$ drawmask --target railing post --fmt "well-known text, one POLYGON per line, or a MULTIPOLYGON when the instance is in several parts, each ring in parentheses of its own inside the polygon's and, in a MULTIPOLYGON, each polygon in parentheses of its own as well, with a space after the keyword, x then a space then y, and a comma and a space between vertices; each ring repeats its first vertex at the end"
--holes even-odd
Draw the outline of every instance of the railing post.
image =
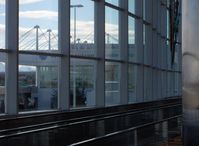
POLYGON ((137 134, 137 130, 134 130, 134 146, 138 146, 138 139, 137 134))

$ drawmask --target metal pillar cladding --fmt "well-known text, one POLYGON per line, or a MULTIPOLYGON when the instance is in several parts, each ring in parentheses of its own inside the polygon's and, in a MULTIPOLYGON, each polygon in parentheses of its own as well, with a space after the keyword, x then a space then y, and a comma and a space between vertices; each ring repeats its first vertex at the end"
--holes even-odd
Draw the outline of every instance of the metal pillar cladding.
POLYGON ((183 0, 182 3, 182 40, 183 62, 183 109, 184 119, 183 128, 184 146, 199 146, 199 92, 199 0, 183 0))

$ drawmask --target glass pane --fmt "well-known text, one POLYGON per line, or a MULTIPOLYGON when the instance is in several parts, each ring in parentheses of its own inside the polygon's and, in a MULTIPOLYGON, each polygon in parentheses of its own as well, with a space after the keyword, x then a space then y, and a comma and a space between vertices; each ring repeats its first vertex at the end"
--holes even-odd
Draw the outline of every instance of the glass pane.
MULTIPOLYGON (((144 49, 144 64, 147 64, 148 63, 148 60, 147 59, 149 58, 149 55, 147 50, 148 48, 147 48, 149 44, 146 44, 146 40, 148 39, 146 37, 147 37, 147 32, 146 31, 147 31, 147 26, 145 24, 143 24, 143 49, 144 49)), ((151 56, 150 56, 151 57, 151 56)))
MULTIPOLYGON (((144 56, 144 64, 151 65, 152 63, 152 43, 150 42, 154 41, 152 39, 152 28, 148 25, 143 25, 143 40, 144 56)), ((160 51, 159 48, 158 50, 160 51)))
POLYGON ((171 45, 171 42, 169 41, 167 41, 167 69, 172 69, 171 62, 171 57, 172 59, 171 54, 171 47, 170 49, 171 45))
POLYGON ((167 38, 170 38, 170 17, 169 10, 167 10, 167 38))
POLYGON ((119 59, 120 57, 119 39, 119 23, 118 25, 119 18, 118 20, 119 15, 117 10, 107 7, 105 9, 106 12, 105 19, 106 17, 105 22, 105 42, 106 46, 105 47, 105 57, 108 59, 119 59))
POLYGON ((58 58, 46 56, 26 55, 19 55, 19 68, 18 83, 19 87, 18 104, 19 111, 41 110, 46 110, 53 109, 57 108, 58 86, 58 58))
POLYGON ((146 0, 143 0, 143 19, 146 20, 146 0))
POLYGON ((106 61, 105 70, 105 91, 106 101, 106 105, 115 105, 120 103, 120 65, 119 63, 107 62, 106 61))
POLYGON ((135 19, 133 17, 129 17, 129 22, 128 27, 129 27, 128 31, 130 32, 128 32, 129 38, 128 36, 129 50, 129 61, 135 61, 136 57, 136 53, 135 42, 135 19))
POLYGON ((89 0, 71 0, 71 23, 70 21, 71 27, 70 33, 71 37, 71 53, 72 55, 87 56, 95 56, 96 52, 95 48, 94 47, 94 2, 89 0))
POLYGON ((58 1, 52 0, 45 0, 29 1, 19 0, 19 50, 34 51, 56 52, 57 52, 58 48, 58 1))
POLYGON ((4 49, 5 47, 5 0, 1 0, 0 3, 0 49, 4 49))
POLYGON ((128 6, 129 12, 135 14, 135 0, 131 0, 127 1, 129 2, 128 6))
POLYGON ((105 2, 107 2, 113 5, 118 6, 119 6, 119 0, 105 0, 105 2))
POLYGON ((170 0, 167 0, 167 6, 169 9, 170 4, 170 0))
POLYGON ((175 80, 174 78, 175 86, 175 96, 178 96, 179 94, 179 73, 175 73, 175 80))
MULTIPOLYGON (((152 69, 148 67, 144 67, 144 101, 152 101, 152 69)), ((157 80, 157 77, 156 78, 157 80)))
POLYGON ((171 93, 172 95, 171 91, 172 93, 171 84, 172 84, 171 81, 171 73, 169 71, 167 74, 167 97, 171 97, 172 96, 171 93))
POLYGON ((5 58, 5 54, 1 53, 0 54, 0 113, 3 113, 4 111, 4 107, 5 107, 4 103, 5 95, 5 63, 6 59, 5 58))
POLYGON ((71 59, 70 70, 70 103, 71 107, 75 108, 76 107, 88 107, 93 106, 96 104, 95 93, 96 72, 96 62, 91 60, 75 59, 71 59))
POLYGON ((173 66, 174 70, 179 71, 181 70, 180 67, 181 53, 180 55, 181 49, 181 45, 179 44, 175 44, 175 55, 174 62, 173 66))
POLYGON ((136 102, 136 85, 137 71, 137 66, 135 66, 131 64, 129 64, 128 67, 128 91, 129 103, 133 103, 136 102))

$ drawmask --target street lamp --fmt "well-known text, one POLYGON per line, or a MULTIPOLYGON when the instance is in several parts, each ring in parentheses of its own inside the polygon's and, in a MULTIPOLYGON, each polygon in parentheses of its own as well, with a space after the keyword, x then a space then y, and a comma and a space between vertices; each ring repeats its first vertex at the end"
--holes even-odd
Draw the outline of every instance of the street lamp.
POLYGON ((76 39, 76 8, 80 8, 85 7, 83 5, 79 4, 75 5, 70 5, 71 8, 74 8, 74 47, 75 49, 76 39))
MULTIPOLYGON (((75 60, 73 63, 73 73, 74 71, 73 78, 73 107, 76 107, 76 75, 75 71, 76 69, 75 60)), ((74 45, 73 43, 74 47, 73 47, 75 50, 76 46, 76 8, 81 8, 84 6, 80 4, 75 4, 77 5, 70 5, 70 8, 74 8, 74 45)))

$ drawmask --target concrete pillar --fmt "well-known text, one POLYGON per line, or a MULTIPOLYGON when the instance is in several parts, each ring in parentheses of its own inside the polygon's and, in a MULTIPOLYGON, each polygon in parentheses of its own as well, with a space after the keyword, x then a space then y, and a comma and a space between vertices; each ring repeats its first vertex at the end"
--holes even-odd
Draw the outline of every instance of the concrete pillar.
POLYGON ((199 32, 199 26, 198 28, 199 22, 199 1, 197 0, 183 0, 182 3, 182 34, 183 66, 183 98, 184 124, 183 122, 184 127, 183 131, 184 141, 184 146, 198 146, 199 144, 199 138, 198 140, 199 134, 199 87, 199 36, 198 38, 199 32))

